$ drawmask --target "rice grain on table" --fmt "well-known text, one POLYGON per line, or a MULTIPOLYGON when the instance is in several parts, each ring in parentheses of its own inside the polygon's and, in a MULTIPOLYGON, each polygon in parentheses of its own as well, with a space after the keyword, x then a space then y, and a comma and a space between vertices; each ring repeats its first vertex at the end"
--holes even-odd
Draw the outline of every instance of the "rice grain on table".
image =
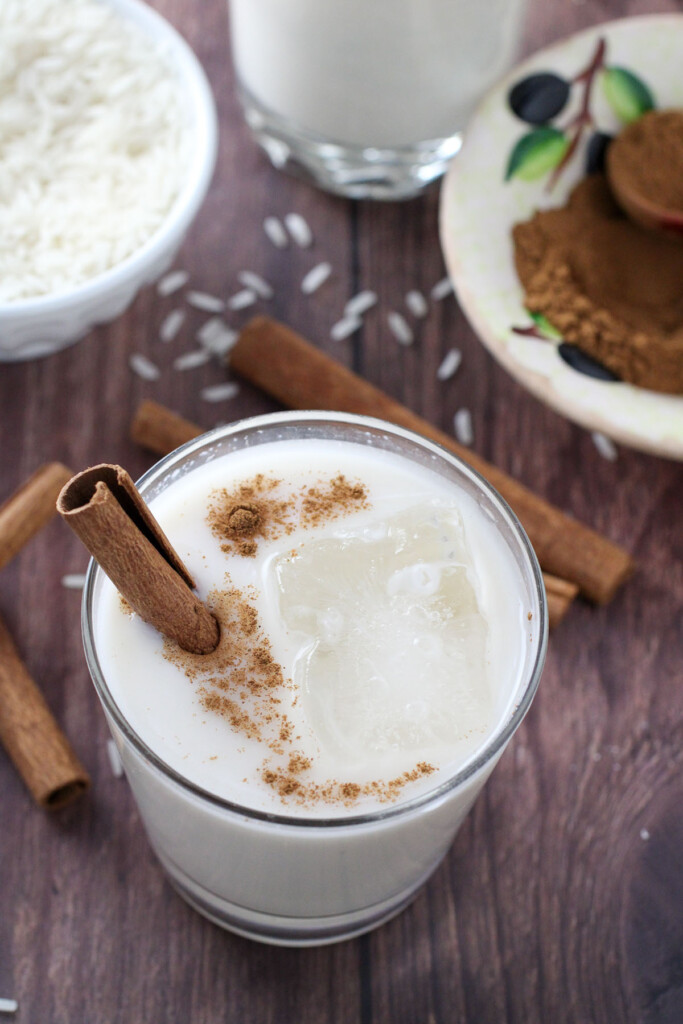
POLYGON ((230 297, 227 302, 228 308, 235 311, 246 308, 254 304, 257 300, 257 295, 255 291, 249 288, 245 288, 230 297))
POLYGON ((85 585, 86 578, 85 574, 77 574, 67 574, 62 577, 61 582, 62 586, 66 589, 75 590, 82 590, 85 585))
POLYGON ((150 381, 155 381, 159 379, 160 375, 160 369, 147 357, 139 353, 135 353, 129 356, 129 365, 132 371, 143 380, 150 381))
POLYGON ((184 287, 187 283, 190 276, 188 272, 183 270, 174 270, 162 277, 157 284, 157 291, 160 296, 168 296, 184 287))
POLYGON ((220 356, 226 354, 236 343, 238 336, 238 332, 229 327, 220 317, 213 317, 204 324, 198 331, 196 335, 197 341, 214 355, 220 356))
POLYGON ((257 294, 261 298, 267 300, 273 297, 274 291, 271 285, 260 275, 248 270, 244 270, 239 272, 237 276, 240 283, 257 294))
POLYGON ((310 228, 304 217, 297 213, 291 213, 286 215, 284 219, 286 228, 294 241, 300 248, 307 248, 311 246, 313 241, 313 236, 310 228))
POLYGON ((437 379, 440 381, 445 381, 453 377, 461 365, 462 359, 462 354, 460 350, 453 348, 445 356, 437 371, 437 379))
POLYGON ((185 312, 180 309, 174 309, 165 317, 160 326, 159 333, 159 337, 162 342, 168 343, 175 339, 179 332, 185 320, 185 312))
POLYGON ((427 316, 428 310, 427 302, 423 294, 418 290, 410 290, 405 297, 405 303, 411 313, 417 318, 423 319, 427 316))
POLYGON ((13 1014, 17 1012, 19 1004, 15 999, 9 998, 0 998, 0 1013, 13 1014))
POLYGON ((332 340, 339 341, 346 339, 358 330, 362 325, 362 321, 360 317, 352 315, 347 315, 335 323, 330 330, 330 336, 332 340))
POLYGON ((607 460, 613 462, 617 460, 618 456, 618 451, 616 446, 612 440, 606 435, 599 431, 594 431, 591 435, 594 445, 601 456, 607 460))
POLYGON ((437 301, 443 300, 445 298, 453 292, 453 284, 449 277, 444 277, 432 287, 430 294, 432 300, 437 301))
POLYGON ((196 291, 189 291, 186 296, 186 301, 193 307, 202 311, 216 313, 222 312, 225 308, 225 302, 218 297, 204 292, 196 291))
POLYGON ((331 265, 327 262, 321 262, 311 269, 304 277, 301 283, 301 289, 304 294, 311 294, 318 290, 329 277, 332 271, 331 265))
POLYGON ((376 305, 378 298, 377 294, 373 291, 369 290, 363 290, 354 296, 345 304, 344 311, 345 316, 360 316, 376 305))
POLYGON ((288 247, 289 243, 289 238, 286 231, 280 220, 274 216, 267 216, 263 223, 264 232, 273 245, 279 249, 284 249, 288 247))
POLYGON ((204 401, 211 402, 217 402, 234 398, 239 392, 239 386, 233 382, 228 382, 210 386, 203 388, 200 392, 200 396, 204 401))
POLYGON ((124 17, 114 4, 83 0, 1 0, 0 15, 0 302, 12 302, 71 289, 109 270, 140 249, 164 222, 176 199, 190 164, 193 134, 172 56, 130 17, 124 17))
POLYGON ((465 408, 461 408, 455 413, 454 420, 454 430, 456 438, 460 444, 467 446, 471 446, 474 439, 474 435, 472 417, 469 409, 465 408))
POLYGON ((208 348, 202 348, 190 351, 176 358, 173 363, 173 368, 178 371, 183 371, 192 369, 206 364, 211 359, 212 353, 208 348))
POLYGON ((412 329, 403 315, 396 311, 390 311, 387 315, 387 321, 390 331, 398 342, 405 346, 411 345, 414 340, 414 335, 412 329))
POLYGON ((116 778, 121 778, 124 774, 124 769, 118 749, 113 739, 109 738, 106 744, 107 753, 112 773, 116 778))

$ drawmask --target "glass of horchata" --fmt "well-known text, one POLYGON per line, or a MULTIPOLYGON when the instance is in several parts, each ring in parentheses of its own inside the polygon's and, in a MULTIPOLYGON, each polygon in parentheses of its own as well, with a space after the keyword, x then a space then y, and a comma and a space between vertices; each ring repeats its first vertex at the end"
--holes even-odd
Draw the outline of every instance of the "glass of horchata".
POLYGON ((131 613, 101 570, 91 564, 82 610, 88 664, 153 848, 180 895, 213 921, 251 938, 299 946, 340 940, 373 928, 404 908, 443 858, 460 824, 530 705, 541 674, 547 635, 544 589, 538 563, 520 524, 502 499, 477 473, 440 446, 383 421, 340 413, 292 412, 268 415, 218 428, 178 449, 145 474, 138 486, 222 626, 220 644, 211 655, 187 654, 131 613))

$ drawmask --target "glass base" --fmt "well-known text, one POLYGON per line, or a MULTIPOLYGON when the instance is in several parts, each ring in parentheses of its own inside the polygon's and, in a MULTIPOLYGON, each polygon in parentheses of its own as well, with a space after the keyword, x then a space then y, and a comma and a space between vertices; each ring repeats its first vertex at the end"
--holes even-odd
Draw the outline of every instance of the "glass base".
POLYGON ((329 142, 300 128, 266 108, 243 86, 238 87, 246 121, 257 141, 266 153, 274 166, 330 192, 354 199, 401 200, 416 196, 430 184, 444 174, 450 161, 459 151, 462 141, 460 132, 446 138, 421 142, 412 146, 373 148, 329 142))
POLYGON ((436 864, 409 890, 371 907, 342 914, 319 917, 287 917, 259 912, 231 903, 188 878, 174 863, 169 861, 155 849, 174 889, 191 907, 213 923, 240 936, 266 944, 291 947, 311 947, 331 944, 352 939, 380 926, 399 914, 411 903, 435 869, 436 864))

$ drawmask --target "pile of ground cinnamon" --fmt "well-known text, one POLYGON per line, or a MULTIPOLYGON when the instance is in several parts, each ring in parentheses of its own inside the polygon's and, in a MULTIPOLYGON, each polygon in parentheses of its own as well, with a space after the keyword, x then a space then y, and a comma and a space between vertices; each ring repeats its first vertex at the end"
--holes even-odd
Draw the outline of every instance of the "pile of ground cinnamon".
POLYGON ((515 225, 513 232, 516 269, 525 290, 525 306, 532 312, 543 314, 562 336, 615 373, 620 379, 660 392, 683 394, 683 244, 647 231, 630 222, 616 204, 603 175, 592 175, 577 184, 565 207, 536 213, 529 221, 515 225))
POLYGON ((629 192, 633 192, 647 201, 664 209, 683 213, 683 110, 651 110, 626 127, 610 145, 610 173, 613 184, 629 192))
POLYGON ((312 528, 337 518, 368 507, 367 491, 363 483, 350 481, 340 473, 333 477, 303 486, 296 490, 284 489, 281 481, 273 477, 259 474, 229 490, 223 489, 212 493, 207 519, 212 531, 221 541, 222 551, 246 557, 255 557, 259 540, 270 541, 290 534, 297 528, 312 528))

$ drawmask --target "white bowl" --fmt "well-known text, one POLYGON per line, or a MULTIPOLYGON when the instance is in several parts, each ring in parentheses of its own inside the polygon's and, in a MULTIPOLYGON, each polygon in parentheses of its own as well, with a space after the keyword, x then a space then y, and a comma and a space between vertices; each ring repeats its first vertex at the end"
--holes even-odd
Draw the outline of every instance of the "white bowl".
POLYGON ((157 280, 171 264, 206 195, 216 161, 218 130, 214 100, 205 73, 190 47, 168 22, 139 0, 105 0, 109 5, 162 45, 181 81, 189 115, 190 129, 193 133, 190 162, 185 181, 166 219, 145 244, 128 257, 107 271, 70 290, 0 305, 0 361, 17 361, 49 355, 79 340, 95 325, 112 321, 130 305, 140 288, 157 280))

